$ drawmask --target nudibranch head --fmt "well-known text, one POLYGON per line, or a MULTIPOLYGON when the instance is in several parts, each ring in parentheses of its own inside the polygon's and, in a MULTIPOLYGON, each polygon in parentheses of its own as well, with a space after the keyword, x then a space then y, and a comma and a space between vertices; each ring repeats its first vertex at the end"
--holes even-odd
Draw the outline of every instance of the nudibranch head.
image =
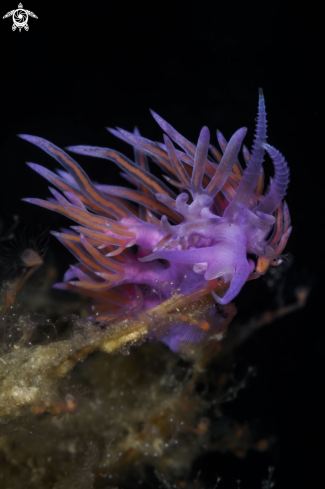
POLYGON ((55 234, 79 261, 66 272, 63 283, 56 287, 87 293, 96 299, 98 318, 111 318, 122 308, 148 308, 168 298, 176 291, 186 294, 217 278, 230 285, 223 297, 214 296, 218 304, 226 304, 235 298, 246 281, 264 274, 270 265, 277 265, 291 231, 289 209, 283 200, 289 183, 289 169, 282 154, 266 142, 266 114, 263 94, 260 89, 256 131, 251 153, 244 146, 242 150, 246 166, 244 170, 239 162, 238 157, 247 129, 238 129, 228 142, 218 130, 217 135, 221 153, 210 143, 210 133, 207 127, 202 128, 196 145, 188 141, 156 113, 151 113, 164 132, 164 143, 159 143, 143 138, 136 129, 133 134, 121 129, 108 129, 113 135, 134 146, 134 162, 113 149, 83 146, 74 146, 67 148, 70 152, 111 160, 122 169, 127 179, 135 188, 93 184, 80 166, 66 153, 49 142, 38 137, 22 135, 21 137, 37 145, 57 160, 64 169, 54 173, 34 163, 28 164, 61 191, 50 189, 54 197, 49 202, 33 198, 27 201, 61 213, 78 223, 71 230, 55 234), (274 167, 274 176, 265 194, 263 164, 265 152, 271 157, 274 167), (162 169, 167 184, 150 173, 147 156, 162 169), (129 203, 137 203, 137 209, 129 203))

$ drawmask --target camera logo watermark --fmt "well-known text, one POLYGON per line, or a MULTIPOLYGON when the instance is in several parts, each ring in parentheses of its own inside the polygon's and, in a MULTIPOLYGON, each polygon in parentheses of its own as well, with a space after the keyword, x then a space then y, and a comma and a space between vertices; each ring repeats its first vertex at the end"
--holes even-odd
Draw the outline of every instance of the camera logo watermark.
POLYGON ((14 31, 18 28, 20 33, 22 28, 23 28, 27 31, 29 30, 28 21, 29 16, 38 19, 38 17, 32 12, 23 8, 23 4, 19 3, 18 8, 9 12, 6 13, 3 17, 3 19, 7 18, 11 16, 12 16, 13 21, 12 30, 14 31))

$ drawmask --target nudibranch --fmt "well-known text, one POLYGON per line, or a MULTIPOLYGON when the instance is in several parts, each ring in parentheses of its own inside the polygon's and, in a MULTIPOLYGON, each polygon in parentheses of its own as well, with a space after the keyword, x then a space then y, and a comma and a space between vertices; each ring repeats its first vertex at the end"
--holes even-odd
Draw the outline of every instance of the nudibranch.
POLYGON ((153 142, 142 137, 136 129, 131 133, 121 129, 107 129, 115 136, 134 147, 134 162, 113 149, 84 146, 71 146, 66 149, 71 152, 111 160, 121 168, 126 179, 134 188, 94 184, 74 159, 62 150, 42 138, 25 135, 19 136, 38 146, 58 161, 64 169, 54 173, 34 163, 28 163, 30 167, 48 180, 61 191, 50 188, 53 197, 48 202, 33 197, 24 200, 61 213, 78 224, 60 233, 53 233, 70 251, 78 261, 65 274, 63 283, 57 284, 57 288, 80 291, 96 299, 98 319, 109 319, 122 309, 129 308, 147 309, 167 299, 176 291, 187 294, 217 278, 230 285, 222 298, 212 291, 217 304, 224 305, 233 300, 247 281, 265 273, 270 265, 278 265, 281 261, 281 255, 291 231, 289 210, 284 200, 289 181, 288 165, 280 152, 266 142, 266 113, 263 93, 260 89, 256 131, 251 153, 242 145, 247 129, 243 128, 236 131, 228 142, 218 130, 217 137, 221 152, 210 144, 210 135, 207 127, 202 128, 196 146, 186 139, 156 113, 152 112, 154 118, 164 132, 164 143, 153 142), (265 152, 271 157, 274 167, 274 175, 268 188, 264 193, 264 179, 263 164, 265 152), (164 182, 150 173, 147 156, 162 169, 164 182), (246 167, 242 168, 237 158, 241 148, 246 167))

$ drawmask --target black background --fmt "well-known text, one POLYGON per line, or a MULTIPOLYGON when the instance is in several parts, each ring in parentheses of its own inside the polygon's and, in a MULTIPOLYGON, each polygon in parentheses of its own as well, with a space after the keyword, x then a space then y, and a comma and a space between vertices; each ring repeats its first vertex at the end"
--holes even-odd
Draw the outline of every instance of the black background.
MULTIPOLYGON (((323 111, 321 106, 323 43, 321 13, 310 3, 302 8, 292 2, 195 1, 179 2, 76 2, 25 1, 23 7, 36 13, 39 19, 29 19, 29 32, 12 32, 12 19, 0 20, 1 50, 0 212, 4 225, 9 225, 14 214, 57 230, 64 222, 63 217, 19 201, 24 197, 47 197, 47 183, 24 164, 31 160, 53 169, 57 166, 48 156, 15 136, 19 133, 33 134, 47 138, 59 146, 86 144, 113 147, 131 155, 131 151, 108 134, 104 126, 119 126, 131 131, 135 124, 147 138, 161 140, 161 135, 148 110, 152 108, 195 143, 200 128, 207 124, 212 132, 218 127, 228 139, 235 130, 244 125, 248 127, 247 146, 252 142, 259 87, 264 89, 269 122, 269 142, 285 154, 291 170, 291 182, 287 197, 294 229, 287 248, 293 258, 286 282, 286 300, 291 301, 296 284, 312 288, 306 309, 280 320, 256 334, 243 349, 249 364, 256 365, 258 375, 234 405, 237 416, 251 420, 257 420, 277 436, 277 448, 268 460, 251 455, 239 464, 231 459, 224 460, 212 454, 202 462, 203 477, 212 482, 216 472, 241 479, 253 488, 266 474, 267 463, 275 465, 275 481, 278 488, 320 487, 323 479, 324 421, 322 402, 323 379, 324 321, 322 268, 323 260, 323 168, 321 138, 323 111)), ((121 183, 118 169, 108 162, 77 157, 92 178, 102 183, 121 183)), ((52 239, 51 246, 65 266, 72 259, 52 239)), ((17 7, 18 0, 1 1, 1 16, 17 7)), ((264 279, 260 279, 260 289, 265 292, 262 302, 268 306, 268 291, 264 279)))

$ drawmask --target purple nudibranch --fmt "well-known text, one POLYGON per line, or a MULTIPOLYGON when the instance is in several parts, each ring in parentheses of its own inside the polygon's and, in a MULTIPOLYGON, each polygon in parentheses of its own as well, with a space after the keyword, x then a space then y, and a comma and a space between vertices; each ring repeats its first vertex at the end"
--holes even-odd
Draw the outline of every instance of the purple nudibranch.
MULTIPOLYGON (((135 188, 93 184, 80 166, 65 152, 44 139, 35 136, 19 135, 24 139, 38 146, 57 160, 64 168, 54 173, 34 163, 28 165, 61 191, 50 188, 53 197, 48 202, 33 197, 25 200, 68 216, 79 225, 60 233, 53 233, 79 261, 66 272, 63 283, 57 284, 57 288, 79 291, 95 298, 98 319, 114 319, 120 310, 148 309, 169 298, 175 292, 187 294, 217 278, 230 285, 222 298, 212 291, 217 304, 224 305, 236 298, 246 281, 264 274, 270 265, 279 265, 281 255, 291 231, 289 209, 283 200, 289 183, 289 168, 282 154, 266 142, 266 115, 263 93, 260 89, 256 131, 251 153, 243 146, 245 171, 237 160, 247 129, 241 127, 227 142, 221 133, 216 132, 222 155, 210 142, 210 133, 206 126, 202 128, 196 146, 187 140, 158 115, 151 113, 164 132, 164 143, 153 142, 142 137, 136 128, 133 134, 121 129, 108 129, 113 135, 134 146, 134 162, 113 149, 84 146, 73 146, 66 148, 71 152, 111 160, 122 169, 126 178, 135 188), (266 150, 274 164, 274 177, 267 191, 263 193, 264 181, 263 163, 266 150), (147 156, 161 168, 166 183, 151 174, 147 156)), ((187 324, 171 326, 164 340, 174 350, 178 350, 182 341, 197 342, 215 333, 222 321, 216 311, 215 331, 204 333, 187 324)))

